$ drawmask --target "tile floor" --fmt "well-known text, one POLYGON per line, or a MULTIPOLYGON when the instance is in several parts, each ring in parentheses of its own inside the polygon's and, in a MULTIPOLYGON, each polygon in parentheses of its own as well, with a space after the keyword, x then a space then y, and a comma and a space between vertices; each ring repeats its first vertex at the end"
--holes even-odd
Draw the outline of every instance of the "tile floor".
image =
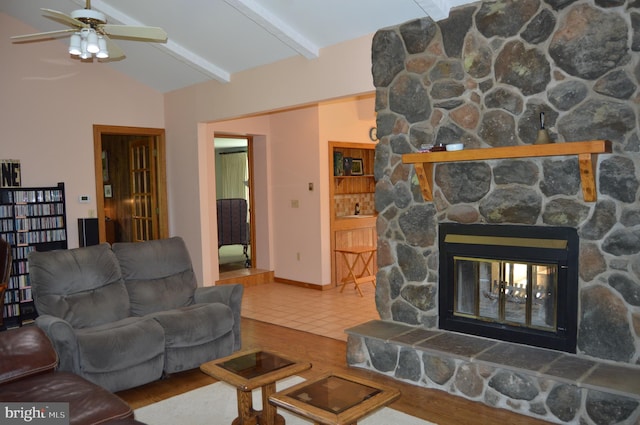
POLYGON ((380 317, 375 306, 375 287, 371 284, 364 284, 360 286, 364 296, 360 297, 353 285, 348 285, 341 294, 340 287, 322 291, 310 289, 279 283, 269 283, 245 287, 242 308, 242 317, 258 320, 337 339, 346 341, 347 337, 343 330, 380 317))

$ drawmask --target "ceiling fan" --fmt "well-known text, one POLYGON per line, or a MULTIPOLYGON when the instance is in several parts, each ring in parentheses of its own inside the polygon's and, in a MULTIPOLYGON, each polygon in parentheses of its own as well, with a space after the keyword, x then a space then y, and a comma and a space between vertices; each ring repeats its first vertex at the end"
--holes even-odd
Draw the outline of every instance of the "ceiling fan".
POLYGON ((15 42, 22 42, 50 38, 72 33, 69 48, 69 53, 82 59, 91 59, 95 53, 97 59, 106 59, 115 60, 124 58, 126 54, 111 39, 111 37, 136 41, 163 42, 167 41, 167 34, 162 28, 156 27, 107 24, 106 17, 102 12, 91 9, 91 0, 86 0, 86 8, 72 11, 69 15, 51 9, 41 8, 46 17, 71 27, 72 28, 31 34, 10 37, 15 42))

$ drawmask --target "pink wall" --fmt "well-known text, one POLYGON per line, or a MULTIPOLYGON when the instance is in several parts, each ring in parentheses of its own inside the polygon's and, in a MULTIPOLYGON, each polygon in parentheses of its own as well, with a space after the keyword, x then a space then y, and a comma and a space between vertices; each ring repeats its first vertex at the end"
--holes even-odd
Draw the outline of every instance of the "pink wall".
MULTIPOLYGON (((302 121, 295 109, 331 100, 374 93, 371 75, 371 35, 322 50, 319 59, 294 58, 234 75, 231 83, 223 84, 212 81, 165 94, 165 114, 168 145, 168 171, 171 233, 183 236, 190 250, 197 273, 206 286, 217 277, 217 244, 212 225, 215 209, 211 212, 210 189, 215 187, 211 171, 216 164, 208 150, 212 148, 212 137, 217 123, 270 114, 268 128, 255 133, 266 138, 265 161, 271 161, 265 167, 269 184, 268 190, 263 191, 270 216, 260 217, 269 228, 260 230, 272 236, 269 262, 277 277, 321 285, 330 282, 330 268, 327 177, 322 177, 328 168, 326 144, 329 139, 367 141, 369 127, 374 124, 373 100, 369 100, 370 121, 365 124, 336 119, 337 125, 327 133, 320 129, 329 123, 323 118, 332 107, 315 112, 316 128, 309 133, 310 123, 302 121), (307 230, 300 234, 292 234, 285 219, 281 225, 275 220, 281 216, 305 221, 307 230), (300 172, 283 170, 291 152, 304 151, 300 172), (317 182, 319 188, 310 194, 306 190, 308 182, 317 182), (297 197, 301 207, 293 213, 289 202, 297 197), (301 179, 298 186, 284 179, 293 175, 301 179), (305 206, 309 206, 309 215, 298 214, 305 206), (295 246, 300 249, 301 260, 297 261, 296 253, 295 246), (210 123, 207 131, 198 126, 203 123, 210 123), (362 132, 352 130, 353 126, 367 129, 362 132), (313 262, 304 267, 303 261, 313 262)), ((362 116, 361 102, 347 108, 349 116, 362 116)), ((234 130, 237 134, 252 133, 240 126, 234 130)))
MULTIPOLYGON (((253 171, 254 189, 253 198, 254 203, 252 207, 255 214, 256 241, 254 243, 257 260, 253 265, 259 268, 273 271, 273 241, 270 232, 271 227, 270 218, 272 214, 272 207, 270 203, 272 186, 271 181, 271 156, 269 152, 270 146, 266 141, 266 134, 270 134, 270 118, 268 114, 256 117, 218 122, 207 125, 207 131, 201 151, 206 151, 206 155, 209 159, 207 164, 215 164, 213 140, 215 135, 224 134, 233 134, 253 137, 253 154, 255 159, 253 171)), ((215 203, 216 197, 215 190, 215 169, 204 164, 207 173, 205 177, 206 181, 201 182, 202 213, 204 220, 209 223, 207 231, 203 231, 201 235, 208 235, 208 239, 203 237, 203 257, 209 259, 203 263, 203 282, 212 282, 218 279, 218 275, 217 236, 217 227, 215 203)))
POLYGON ((96 215, 93 140, 93 124, 163 128, 164 124, 163 95, 115 71, 103 63, 81 63, 67 55, 66 39, 18 44, 11 43, 9 36, 36 32, 33 28, 0 12, 0 94, 0 126, 2 133, 0 140, 0 159, 19 159, 21 163, 22 186, 46 186, 65 181, 67 196, 67 221, 70 247, 78 247, 77 218, 96 215), (78 203, 78 197, 85 194, 91 196, 91 203, 78 203))
POLYGON ((323 254, 320 248, 320 239, 322 234, 321 217, 321 200, 316 189, 308 192, 308 183, 314 183, 315 188, 320 188, 319 173, 321 162, 319 158, 319 129, 320 125, 317 107, 309 107, 292 111, 272 115, 272 132, 268 140, 271 145, 273 185, 272 189, 274 210, 273 218, 274 262, 275 277, 315 284, 323 284, 321 270, 323 254), (292 206, 293 202, 299 203, 297 209, 292 206))
MULTIPOLYGON (((373 95, 355 99, 325 102, 317 105, 252 117, 211 123, 206 143, 207 155, 211 157, 213 150, 213 133, 219 133, 254 136, 254 163, 255 203, 258 258, 257 267, 275 271, 276 277, 284 279, 319 285, 330 284, 330 256, 328 148, 328 141, 368 141, 369 128, 375 125, 374 102, 373 95), (308 183, 313 183, 314 191, 308 191, 308 183), (292 201, 298 201, 298 209, 291 206, 292 201)), ((209 207, 202 214, 208 216, 208 233, 211 243, 217 239, 215 225, 215 194, 210 190, 202 190, 201 200, 207 198, 209 207)), ((205 283, 217 275, 217 257, 215 249, 211 249, 208 256, 210 262, 204 264, 205 283)), ((211 188, 215 186, 215 173, 208 172, 206 187, 211 188)), ((201 181, 201 189, 206 184, 201 181)))
POLYGON ((215 131, 227 131, 221 121, 232 121, 235 132, 252 134, 261 142, 257 156, 264 161, 257 164, 261 185, 258 201, 266 213, 257 219, 262 237, 260 261, 282 278, 324 285, 330 281, 328 230, 327 140, 366 141, 369 127, 373 124, 373 100, 350 103, 329 100, 373 93, 370 71, 370 36, 322 50, 320 58, 313 60, 295 58, 235 75, 231 83, 221 84, 213 81, 163 95, 121 74, 102 63, 82 63, 67 56, 65 41, 11 44, 10 35, 30 33, 36 30, 4 14, 0 14, 1 118, 3 136, 0 142, 0 158, 21 160, 23 186, 50 185, 63 180, 67 186, 69 239, 71 247, 77 246, 77 218, 95 215, 95 200, 92 128, 93 124, 166 128, 170 234, 185 237, 199 280, 208 285, 217 278, 217 240, 209 196, 212 179, 212 136, 215 131), (76 199, 85 193, 91 196, 90 204, 80 204, 76 199), (288 230, 292 221, 302 232, 293 234, 288 230), (292 210, 290 200, 299 200, 300 208, 292 210), (361 119, 363 109, 370 113, 369 121, 361 119), (316 188, 312 193, 306 189, 310 181, 316 188), (256 115, 279 110, 278 114, 256 115), (305 107, 297 111, 291 107, 305 107))

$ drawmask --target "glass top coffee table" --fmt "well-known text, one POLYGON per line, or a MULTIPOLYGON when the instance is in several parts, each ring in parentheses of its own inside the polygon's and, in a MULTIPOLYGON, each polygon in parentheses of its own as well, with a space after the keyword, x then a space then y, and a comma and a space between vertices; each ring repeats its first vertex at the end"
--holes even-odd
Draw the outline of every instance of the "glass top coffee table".
POLYGON ((284 418, 277 414, 276 406, 269 404, 269 398, 275 391, 277 381, 311 368, 311 363, 305 362, 298 362, 288 359, 276 354, 259 350, 250 350, 236 353, 226 357, 202 364, 200 368, 203 372, 213 377, 236 387, 237 394, 238 416, 231 424, 236 425, 284 425, 284 418), (261 388, 262 396, 262 411, 253 410, 252 389, 261 388))
POLYGON ((328 425, 345 424, 357 424, 357 420, 394 401, 400 396, 400 392, 396 389, 367 380, 352 376, 336 373, 332 373, 313 380, 304 382, 274 394, 268 400, 277 406, 293 412, 312 420, 316 424, 328 425))

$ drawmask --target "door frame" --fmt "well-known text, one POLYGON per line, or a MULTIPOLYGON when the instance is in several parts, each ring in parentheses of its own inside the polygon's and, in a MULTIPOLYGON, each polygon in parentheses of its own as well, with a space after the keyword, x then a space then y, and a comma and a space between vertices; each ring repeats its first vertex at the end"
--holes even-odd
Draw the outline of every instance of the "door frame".
POLYGON ((214 154, 215 152, 215 138, 224 138, 247 139, 247 149, 248 171, 249 176, 248 180, 249 196, 249 219, 250 225, 249 229, 251 253, 251 268, 256 268, 257 251, 256 247, 255 214, 254 185, 254 173, 253 166, 254 162, 253 145, 253 136, 249 135, 239 135, 237 134, 220 132, 214 134, 214 154))
POLYGON ((166 177, 166 161, 165 130, 158 128, 132 127, 124 126, 102 125, 93 124, 93 127, 96 204, 99 229, 99 240, 101 243, 106 242, 106 233, 104 205, 102 154, 102 135, 139 136, 154 138, 156 149, 156 177, 159 238, 165 238, 169 237, 167 192, 166 177))

